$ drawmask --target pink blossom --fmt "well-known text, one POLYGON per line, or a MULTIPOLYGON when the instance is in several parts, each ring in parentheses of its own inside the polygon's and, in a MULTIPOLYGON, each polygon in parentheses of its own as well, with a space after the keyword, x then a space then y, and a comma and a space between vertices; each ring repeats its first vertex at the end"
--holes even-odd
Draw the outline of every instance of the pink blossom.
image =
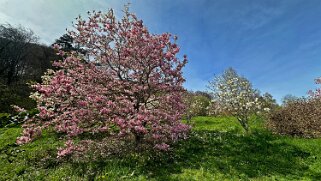
POLYGON ((78 103, 80 107, 86 107, 88 104, 88 102, 86 101, 79 101, 78 103))
POLYGON ((107 114, 111 111, 109 110, 108 109, 104 107, 104 109, 103 107, 100 111, 100 114, 107 114))
POLYGON ((16 140, 16 143, 19 145, 27 143, 31 141, 31 140, 32 139, 27 136, 22 136, 20 137, 16 140))
POLYGON ((57 44, 54 44, 53 47, 55 50, 59 50, 60 48, 61 47, 57 44))
POLYGON ((162 144, 157 144, 156 143, 155 148, 159 150, 166 151, 169 149, 169 145, 165 143, 160 143, 162 144))
POLYGON ((39 112, 40 110, 39 116, 43 118, 46 118, 48 114, 47 109, 44 107, 39 107, 39 112))
POLYGON ((61 50, 59 50, 57 54, 56 52, 57 55, 64 56, 65 54, 65 52, 61 50))
POLYGON ((167 52, 165 56, 166 59, 171 59, 172 55, 172 53, 171 52, 167 52))
POLYGON ((69 140, 65 142, 65 146, 67 147, 63 148, 62 148, 58 150, 57 158, 67 156, 65 155, 70 155, 74 150, 75 148, 73 143, 72 140, 69 140))
POLYGON ((146 128, 142 126, 135 126, 134 128, 136 132, 146 134, 148 132, 146 128))

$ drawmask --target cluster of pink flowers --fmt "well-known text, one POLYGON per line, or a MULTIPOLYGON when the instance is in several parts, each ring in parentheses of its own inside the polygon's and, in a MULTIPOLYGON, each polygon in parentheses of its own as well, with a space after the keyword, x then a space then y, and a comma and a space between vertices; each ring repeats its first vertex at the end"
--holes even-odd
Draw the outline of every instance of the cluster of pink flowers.
MULTIPOLYGON (((159 35, 150 34, 142 22, 126 10, 123 18, 117 22, 112 10, 105 14, 98 12, 89 13, 90 18, 86 21, 79 17, 75 26, 76 30, 68 32, 80 46, 86 50, 86 56, 77 52, 68 53, 59 51, 59 55, 66 55, 63 59, 53 63, 57 67, 57 71, 49 70, 43 77, 43 83, 32 86, 37 90, 31 97, 36 101, 40 112, 38 116, 27 120, 24 125, 25 129, 23 135, 16 140, 18 144, 26 143, 35 138, 42 129, 53 128, 56 132, 63 133, 68 140, 64 148, 59 149, 58 156, 61 157, 70 154, 76 150, 84 150, 81 140, 77 143, 71 140, 85 133, 97 134, 108 133, 103 135, 122 138, 127 137, 131 138, 138 143, 147 143, 156 149, 168 150, 171 143, 186 137, 190 127, 180 122, 181 116, 184 112, 184 105, 182 99, 183 85, 182 68, 187 63, 186 55, 182 61, 175 56, 179 51, 178 45, 174 42, 176 38, 167 33, 159 35)), ((60 48, 55 45, 56 50, 60 48)), ((96 140, 88 140, 91 142, 96 140)))
POLYGON ((72 141, 73 140, 68 140, 67 142, 66 140, 65 147, 66 148, 60 149, 58 151, 58 158, 61 157, 72 154, 75 149, 74 145, 72 141))
POLYGON ((34 127, 28 128, 30 127, 25 127, 23 131, 22 136, 19 137, 16 142, 18 143, 16 144, 23 144, 27 142, 30 142, 33 137, 37 137, 37 136, 41 135, 41 129, 38 125, 38 127, 34 127))

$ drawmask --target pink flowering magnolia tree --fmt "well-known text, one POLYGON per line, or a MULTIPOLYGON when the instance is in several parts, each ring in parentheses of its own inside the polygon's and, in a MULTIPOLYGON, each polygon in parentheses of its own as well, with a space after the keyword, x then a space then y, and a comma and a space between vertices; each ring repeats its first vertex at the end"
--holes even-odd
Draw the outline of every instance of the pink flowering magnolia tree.
POLYGON ((90 144, 102 145, 110 139, 132 141, 136 147, 143 145, 148 145, 158 150, 168 150, 171 143, 186 137, 190 127, 180 122, 181 117, 184 112, 184 105, 182 99, 183 85, 182 69, 187 61, 185 55, 183 60, 179 60, 176 55, 179 51, 179 46, 175 43, 176 37, 167 33, 158 35, 149 33, 142 21, 137 19, 135 15, 130 13, 126 7, 122 20, 117 21, 112 9, 105 14, 93 11, 85 21, 80 17, 76 18, 75 30, 68 32, 85 51, 86 55, 76 52, 67 53, 59 50, 59 54, 63 55, 64 59, 54 62, 55 70, 50 70, 42 77, 43 83, 34 85, 36 92, 30 96, 37 102, 37 106, 40 112, 36 117, 30 118, 24 123, 22 136, 17 139, 17 144, 23 144, 31 141, 40 134, 43 129, 52 130, 61 134, 66 140, 65 147, 59 149, 58 157, 66 156, 74 152, 85 152, 90 144), (99 139, 93 139, 92 135, 99 135, 99 139))

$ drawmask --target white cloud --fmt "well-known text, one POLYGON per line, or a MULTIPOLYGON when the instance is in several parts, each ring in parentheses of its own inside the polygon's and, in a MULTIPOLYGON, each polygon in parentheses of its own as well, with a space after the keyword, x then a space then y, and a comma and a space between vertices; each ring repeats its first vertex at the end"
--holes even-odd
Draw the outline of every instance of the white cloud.
POLYGON ((36 35, 40 37, 40 42, 48 45, 52 43, 55 39, 60 37, 64 33, 66 28, 70 28, 75 17, 76 17, 80 14, 84 15, 89 10, 106 10, 109 8, 113 8, 119 11, 127 1, 111 0, 106 1, 102 0, 87 1, 85 0, 67 0, 69 1, 61 0, 27 0, 29 1, 21 0, 0 0, 0 24, 4 24, 9 23, 16 26, 21 25, 34 31, 36 35))

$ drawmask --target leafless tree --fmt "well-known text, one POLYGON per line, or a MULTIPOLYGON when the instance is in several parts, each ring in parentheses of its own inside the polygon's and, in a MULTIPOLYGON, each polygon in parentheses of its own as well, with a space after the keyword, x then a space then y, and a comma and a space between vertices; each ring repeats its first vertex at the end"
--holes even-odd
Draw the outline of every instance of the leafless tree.
POLYGON ((22 27, 14 27, 8 24, 4 25, 0 25, 0 77, 4 84, 9 85, 15 82, 18 82, 20 77, 25 73, 25 69, 28 62, 27 58, 31 51, 30 45, 37 43, 38 39, 31 30, 26 29, 22 27))

